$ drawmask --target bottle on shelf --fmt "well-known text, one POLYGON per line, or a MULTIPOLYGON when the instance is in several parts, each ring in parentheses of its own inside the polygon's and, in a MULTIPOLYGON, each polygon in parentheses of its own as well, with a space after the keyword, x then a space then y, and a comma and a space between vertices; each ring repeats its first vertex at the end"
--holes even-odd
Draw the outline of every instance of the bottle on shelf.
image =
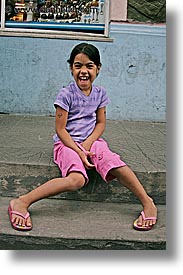
POLYGON ((33 13, 31 7, 27 13, 27 22, 29 22, 33 21, 33 13))

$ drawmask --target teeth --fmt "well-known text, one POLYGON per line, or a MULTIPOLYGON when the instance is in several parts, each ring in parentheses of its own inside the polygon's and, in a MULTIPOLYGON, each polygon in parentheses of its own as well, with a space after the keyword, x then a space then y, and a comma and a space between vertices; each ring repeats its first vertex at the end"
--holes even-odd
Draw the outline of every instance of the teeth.
POLYGON ((84 76, 79 78, 82 80, 88 80, 89 78, 90 77, 86 77, 84 76))

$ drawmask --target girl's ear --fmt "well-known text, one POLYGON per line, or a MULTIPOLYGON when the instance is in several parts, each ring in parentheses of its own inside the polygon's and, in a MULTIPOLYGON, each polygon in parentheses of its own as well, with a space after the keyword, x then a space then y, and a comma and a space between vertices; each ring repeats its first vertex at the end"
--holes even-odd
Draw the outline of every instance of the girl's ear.
POLYGON ((71 64, 70 66, 70 70, 72 75, 73 75, 73 70, 71 64))
POLYGON ((98 67, 99 72, 102 66, 102 64, 99 64, 98 67))
POLYGON ((99 73, 102 65, 100 63, 97 68, 97 77, 99 73))

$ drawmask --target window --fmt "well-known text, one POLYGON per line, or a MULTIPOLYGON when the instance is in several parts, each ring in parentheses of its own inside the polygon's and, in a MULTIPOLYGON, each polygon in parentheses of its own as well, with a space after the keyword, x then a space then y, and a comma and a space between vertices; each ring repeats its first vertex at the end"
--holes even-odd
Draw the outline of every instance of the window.
POLYGON ((0 12, 1 27, 0 31, 32 32, 31 33, 43 31, 46 33, 74 33, 76 34, 81 33, 108 37, 109 11, 109 0, 36 0, 1 0, 1 14, 0 12))

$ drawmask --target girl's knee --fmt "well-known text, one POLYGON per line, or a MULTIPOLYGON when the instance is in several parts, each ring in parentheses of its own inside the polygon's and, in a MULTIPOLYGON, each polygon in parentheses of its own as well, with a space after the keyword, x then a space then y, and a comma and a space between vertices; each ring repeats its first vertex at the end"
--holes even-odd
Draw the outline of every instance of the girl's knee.
POLYGON ((68 177, 69 183, 69 191, 74 191, 82 188, 85 184, 86 180, 84 176, 82 176, 84 175, 80 173, 76 173, 72 172, 74 173, 70 173, 68 177))

